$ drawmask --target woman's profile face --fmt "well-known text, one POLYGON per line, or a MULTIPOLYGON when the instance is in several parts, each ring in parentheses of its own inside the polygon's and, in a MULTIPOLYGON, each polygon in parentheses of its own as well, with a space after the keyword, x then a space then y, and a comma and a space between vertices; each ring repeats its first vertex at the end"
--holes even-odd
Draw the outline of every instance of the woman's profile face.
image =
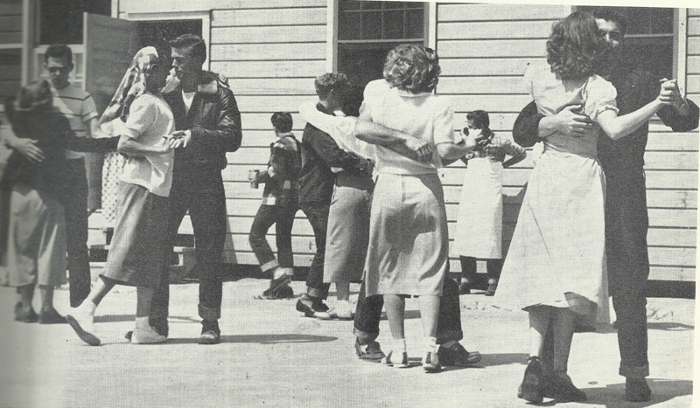
POLYGON ((159 61, 155 61, 150 67, 146 77, 147 88, 152 91, 158 91, 164 87, 166 82, 167 77, 169 72, 168 69, 169 67, 159 61))

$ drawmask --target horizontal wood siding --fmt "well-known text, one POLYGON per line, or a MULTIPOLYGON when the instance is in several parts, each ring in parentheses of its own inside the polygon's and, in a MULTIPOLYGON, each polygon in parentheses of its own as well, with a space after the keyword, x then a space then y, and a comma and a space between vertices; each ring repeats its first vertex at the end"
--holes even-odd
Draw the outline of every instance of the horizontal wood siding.
POLYGON ((1 2, 0 3, 0 44, 22 44, 22 0, 6 0, 1 2))
MULTIPOLYGON (((228 258, 240 263, 258 264, 248 242, 248 234, 260 202, 262 189, 252 190, 247 180, 248 170, 265 168, 269 155, 269 146, 275 139, 270 120, 272 113, 279 111, 293 111, 295 133, 300 139, 304 123, 296 113, 301 102, 315 99, 314 78, 326 71, 326 1, 274 1, 274 7, 267 2, 241 2, 235 7, 216 6, 212 12, 210 57, 212 70, 227 76, 242 114, 243 142, 239 150, 228 155, 229 165, 223 173, 226 185, 231 243, 227 248, 228 258)), ((298 266, 309 266, 315 249, 313 236, 303 215, 300 211, 294 230, 294 248, 298 266)), ((274 233, 269 241, 274 245, 274 233)))

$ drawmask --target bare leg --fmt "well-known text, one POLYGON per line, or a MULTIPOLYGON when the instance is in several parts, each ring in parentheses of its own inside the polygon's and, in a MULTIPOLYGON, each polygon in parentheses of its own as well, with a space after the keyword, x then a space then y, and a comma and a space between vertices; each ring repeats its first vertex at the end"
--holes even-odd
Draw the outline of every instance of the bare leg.
POLYGON ((541 355, 544 342, 544 338, 548 328, 550 321, 551 312, 550 307, 543 306, 540 306, 529 309, 529 314, 530 330, 529 328, 530 348, 530 357, 540 357, 541 355))
POLYGON ((102 300, 105 296, 115 285, 115 283, 111 281, 106 281, 100 278, 101 279, 97 279, 87 299, 93 302, 97 307, 102 300))
POLYGON ((154 288, 142 287, 137 287, 137 304, 136 317, 148 317, 150 312, 152 302, 154 293, 155 292, 154 288))
POLYGON ((424 334, 427 337, 436 337, 438 315, 440 304, 440 297, 435 295, 423 295, 419 297, 419 304, 424 334))
POLYGON ((384 304, 386 308, 387 320, 388 318, 391 333, 394 340, 405 339, 404 323, 405 299, 398 295, 384 295, 384 304))
POLYGON ((349 301, 350 293, 350 283, 348 282, 336 282, 335 285, 336 286, 337 298, 338 301, 349 301))

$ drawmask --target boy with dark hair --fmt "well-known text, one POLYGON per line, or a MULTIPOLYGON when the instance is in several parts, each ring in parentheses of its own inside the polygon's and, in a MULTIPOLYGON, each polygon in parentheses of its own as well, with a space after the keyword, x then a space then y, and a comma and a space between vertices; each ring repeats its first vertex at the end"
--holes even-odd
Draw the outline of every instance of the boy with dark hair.
MULTIPOLYGON (((308 123, 303 134, 301 146, 302 164, 300 180, 299 205, 306 215, 314 231, 316 246, 316 252, 307 277, 307 293, 303 294, 297 303, 296 308, 307 316, 323 319, 330 319, 329 308, 323 301, 327 296, 330 283, 323 283, 326 238, 329 210, 336 176, 331 168, 335 167, 351 172, 371 172, 371 165, 369 161, 340 148, 331 136, 308 123)), ((316 78, 315 86, 319 101, 316 107, 321 113, 330 114, 341 108, 348 83, 346 75, 341 73, 326 73, 316 78)))
POLYGON ((271 153, 267 169, 252 176, 251 183, 265 183, 262 202, 254 219, 249 236, 249 241, 263 272, 272 274, 270 285, 259 298, 264 299, 275 299, 291 297, 293 293, 289 285, 294 274, 291 233, 295 215, 298 209, 298 178, 301 167, 301 154, 299 143, 291 132, 293 124, 292 115, 287 112, 277 112, 272 115, 271 120, 278 140, 270 145, 271 153), (272 224, 276 224, 276 242, 278 253, 278 259, 276 259, 265 237, 272 224))

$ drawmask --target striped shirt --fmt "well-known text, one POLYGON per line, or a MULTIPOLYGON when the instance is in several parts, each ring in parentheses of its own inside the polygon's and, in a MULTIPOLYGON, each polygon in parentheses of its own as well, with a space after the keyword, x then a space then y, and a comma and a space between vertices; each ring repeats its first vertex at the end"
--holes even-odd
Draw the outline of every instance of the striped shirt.
MULTIPOLYGON (((55 113, 65 116, 68 120, 73 131, 78 137, 86 137, 88 134, 85 128, 89 126, 89 121, 98 116, 93 98, 89 93, 71 84, 64 88, 59 90, 52 86, 52 92, 54 96, 53 103, 55 113)), ((66 150, 66 159, 79 159, 84 157, 84 153, 80 153, 66 150)))

